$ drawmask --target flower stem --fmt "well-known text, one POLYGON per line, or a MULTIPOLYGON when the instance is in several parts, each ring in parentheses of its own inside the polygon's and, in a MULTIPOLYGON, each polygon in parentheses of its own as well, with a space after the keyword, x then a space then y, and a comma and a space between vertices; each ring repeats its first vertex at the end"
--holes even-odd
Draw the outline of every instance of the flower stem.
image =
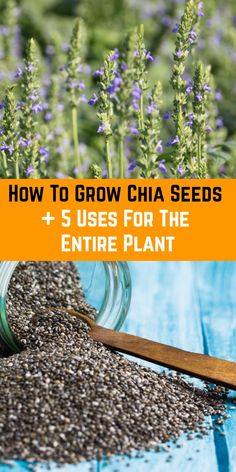
POLYGON ((107 166, 108 178, 112 178, 112 167, 111 163, 110 148, 110 136, 106 136, 106 143, 105 141, 106 149, 106 160, 107 166))
POLYGON ((120 173, 120 178, 124 179, 124 137, 120 135, 118 144, 119 150, 119 155, 120 173))
POLYGON ((202 145, 201 136, 200 132, 198 132, 198 136, 197 153, 198 170, 198 177, 201 177, 201 159, 202 155, 201 157, 202 145))
POLYGON ((18 179, 20 178, 19 170, 19 166, 18 157, 15 162, 15 178, 18 179))
POLYGON ((142 131, 144 128, 144 102, 143 91, 140 98, 140 127, 142 131))
POLYGON ((81 162, 79 148, 78 128, 78 118, 77 109, 74 105, 74 107, 72 107, 72 126, 73 138, 74 150, 75 158, 75 162, 78 168, 77 176, 79 177, 81 176, 80 172, 81 168, 81 162))
POLYGON ((5 152, 2 152, 3 158, 3 167, 6 177, 8 178, 10 175, 8 168, 7 158, 5 152))

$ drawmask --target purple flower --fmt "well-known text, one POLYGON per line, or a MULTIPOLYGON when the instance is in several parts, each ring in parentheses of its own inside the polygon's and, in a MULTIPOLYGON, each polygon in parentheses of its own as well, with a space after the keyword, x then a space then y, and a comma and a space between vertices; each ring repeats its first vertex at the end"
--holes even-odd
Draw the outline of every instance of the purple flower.
POLYGON ((48 111, 49 112, 46 112, 44 117, 45 121, 51 121, 53 117, 53 114, 52 113, 48 111))
POLYGON ((205 82, 203 89, 205 92, 211 92, 211 87, 206 83, 205 82))
POLYGON ((67 70, 67 65, 66 64, 62 64, 64 65, 60 66, 59 70, 62 71, 63 71, 67 70))
POLYGON ((219 129, 223 127, 224 126, 224 122, 222 117, 220 115, 216 120, 216 125, 217 129, 219 129))
POLYGON ((16 77, 16 79, 21 77, 23 72, 21 67, 18 67, 14 76, 15 79, 16 77))
POLYGON ((196 100, 199 102, 201 102, 203 98, 202 94, 199 92, 198 92, 196 96, 196 100))
POLYGON ((97 131, 97 133, 101 134, 104 133, 106 128, 104 123, 101 123, 98 128, 97 131))
POLYGON ((20 110, 21 109, 23 105, 23 101, 18 101, 16 105, 16 110, 20 110))
POLYGON ((27 66, 26 69, 26 70, 30 72, 34 70, 34 65, 33 64, 29 64, 28 68, 27 66))
POLYGON ((179 138, 180 137, 176 136, 175 137, 170 140, 170 141, 165 144, 166 147, 170 147, 171 146, 179 143, 179 138))
POLYGON ((31 175, 35 170, 32 164, 31 164, 27 167, 26 171, 26 175, 27 177, 31 175))
POLYGON ((147 114, 149 114, 149 115, 153 113, 155 110, 154 102, 151 100, 148 105, 147 108, 147 114))
POLYGON ((138 102, 135 100, 133 100, 132 103, 133 108, 135 111, 139 111, 140 110, 140 106, 138 102))
POLYGON ((60 155, 62 155, 64 151, 64 149, 62 145, 60 147, 59 145, 56 149, 56 153, 60 155))
POLYGON ((48 141, 53 141, 54 139, 54 132, 52 131, 50 131, 47 136, 48 141))
POLYGON ((136 81, 132 89, 132 96, 133 98, 132 103, 134 110, 139 110, 140 108, 139 103, 138 103, 141 97, 142 92, 140 88, 138 83, 136 81))
POLYGON ((192 93, 193 89, 193 85, 191 80, 190 79, 187 83, 186 92, 188 95, 192 93))
POLYGON ((104 71, 104 67, 99 68, 101 69, 96 70, 93 74, 94 77, 101 77, 103 75, 104 71))
POLYGON ((79 170, 78 166, 74 166, 73 170, 72 171, 73 176, 76 176, 74 177, 78 176, 78 172, 79 170))
POLYGON ((91 106, 93 106, 97 103, 98 99, 97 95, 94 93, 92 98, 88 101, 88 104, 91 106))
POLYGON ((55 53, 55 48, 51 45, 47 45, 45 49, 45 51, 46 55, 51 56, 55 53))
POLYGON ((167 121, 171 119, 171 112, 167 111, 166 111, 163 116, 163 119, 167 121))
POLYGON ((43 106, 41 102, 37 102, 39 103, 35 103, 32 107, 32 109, 35 114, 39 113, 43 111, 43 106))
POLYGON ((102 173, 102 177, 105 178, 109 177, 108 176, 108 172, 107 169, 104 169, 102 173))
POLYGON ((139 132, 136 126, 132 125, 130 127, 130 131, 132 135, 136 136, 140 133, 139 132))
POLYGON ((178 174, 182 177, 185 173, 185 171, 182 164, 180 163, 177 169, 178 174))
POLYGON ((55 174, 57 178, 61 179, 65 178, 65 174, 61 172, 56 172, 56 174, 55 174))
POLYGON ((118 90, 121 85, 123 81, 122 81, 121 77, 115 77, 112 82, 110 86, 107 89, 108 93, 111 95, 113 95, 118 90))
POLYGON ((145 56, 146 60, 153 62, 154 61, 154 57, 152 56, 150 51, 145 50, 145 56))
POLYGON ((65 41, 62 45, 62 52, 63 52, 67 53, 69 49, 69 44, 66 42, 65 41))
POLYGON ((84 90, 85 88, 85 83, 82 79, 79 83, 79 88, 80 90, 84 90))
POLYGON ((167 15, 163 15, 161 18, 161 24, 165 26, 166 27, 170 27, 172 24, 172 19, 171 17, 167 15))
POLYGON ((38 95, 35 93, 31 93, 33 94, 29 95, 30 100, 34 102, 38 99, 38 95))
POLYGON ((186 124, 187 127, 189 127, 193 125, 194 120, 194 116, 192 113, 188 115, 188 120, 186 124))
POLYGON ((5 26, 1 25, 0 28, 0 35, 4 36, 2 37, 7 37, 9 33, 9 29, 5 26))
POLYGON ((0 110, 4 109, 6 105, 6 99, 3 99, 1 103, 0 104, 0 110))
POLYGON ((157 146, 157 151, 160 155, 161 154, 163 153, 163 149, 162 140, 160 140, 157 146))
POLYGON ((125 71, 126 70, 128 69, 128 65, 124 63, 122 64, 121 65, 121 69, 125 71))
POLYGON ((206 129, 207 133, 209 133, 210 134, 213 130, 211 126, 209 125, 207 125, 206 129))
POLYGON ((74 79, 70 82, 69 86, 71 90, 73 90, 78 87, 78 83, 76 79, 74 79))
POLYGON ((159 162, 158 166, 160 171, 165 174, 168 172, 166 167, 165 164, 165 160, 163 160, 159 162))
POLYGON ((221 91, 216 91, 215 96, 216 101, 220 102, 222 99, 222 95, 221 91))
POLYGON ((27 140, 22 137, 20 137, 18 141, 18 144, 21 146, 26 148, 27 147, 32 143, 32 139, 27 140))
POLYGON ((193 30, 190 32, 190 35, 188 41, 190 44, 194 44, 196 42, 197 38, 198 37, 196 32, 193 30))
POLYGON ((137 160, 133 160, 129 163, 128 168, 128 172, 132 172, 137 166, 137 160))
POLYGON ((48 161, 49 156, 49 152, 47 148, 43 146, 41 146, 39 150, 39 153, 41 157, 41 160, 47 163, 48 161))
POLYGON ((80 97, 80 102, 85 103, 86 103, 87 105, 88 101, 86 97, 85 94, 82 94, 80 97))
POLYGON ((115 52, 111 55, 110 59, 113 61, 117 60, 120 56, 119 50, 117 48, 113 51, 115 52))
POLYGON ((197 14, 199 17, 203 17, 204 15, 203 9, 204 7, 204 3, 202 2, 200 2, 198 6, 198 10, 197 14))
POLYGON ((0 127, 0 135, 3 135, 4 133, 4 129, 1 125, 0 127))
POLYGON ((13 145, 8 145, 7 143, 3 142, 0 148, 1 151, 7 151, 12 157, 13 151, 14 153, 14 149, 13 145))
POLYGON ((190 32, 190 36, 194 39, 196 40, 198 36, 197 37, 197 33, 193 30, 190 32))
POLYGON ((140 100, 141 96, 141 92, 142 93, 138 83, 136 81, 132 89, 132 95, 133 99, 138 100, 140 100))
POLYGON ((175 27, 171 30, 173 31, 171 32, 176 33, 179 31, 180 25, 181 24, 176 23, 175 27))
POLYGON ((176 56, 180 59, 182 57, 182 53, 181 49, 178 49, 176 52, 176 56))
POLYGON ((58 113, 59 112, 63 112, 64 110, 64 104, 60 103, 58 103, 57 108, 58 113))

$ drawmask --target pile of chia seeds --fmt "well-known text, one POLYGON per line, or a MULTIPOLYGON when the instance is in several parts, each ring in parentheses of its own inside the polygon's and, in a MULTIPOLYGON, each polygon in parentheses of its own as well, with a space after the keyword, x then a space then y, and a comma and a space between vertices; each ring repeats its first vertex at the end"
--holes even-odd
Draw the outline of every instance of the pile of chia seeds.
POLYGON ((211 389, 205 390, 198 389, 176 374, 161 374, 127 359, 91 339, 88 326, 76 318, 65 313, 60 307, 72 307, 94 317, 96 311, 87 305, 80 284, 79 277, 71 263, 33 263, 20 263, 10 283, 7 303, 9 318, 16 334, 24 345, 25 349, 21 353, 0 359, 1 406, 0 411, 0 456, 1 460, 22 459, 41 461, 55 461, 59 463, 77 463, 84 459, 108 457, 114 454, 127 454, 135 450, 160 450, 163 444, 176 439, 185 431, 191 439, 193 433, 202 436, 208 433, 211 426, 205 422, 206 416, 219 415, 218 421, 222 422, 225 416, 224 391, 211 389), (44 307, 55 307, 47 311, 44 307))

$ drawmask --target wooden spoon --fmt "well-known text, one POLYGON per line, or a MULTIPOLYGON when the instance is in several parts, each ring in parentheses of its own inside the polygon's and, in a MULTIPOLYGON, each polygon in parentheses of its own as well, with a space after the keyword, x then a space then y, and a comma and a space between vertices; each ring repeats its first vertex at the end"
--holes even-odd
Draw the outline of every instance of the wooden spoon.
POLYGON ((190 352, 133 335, 119 332, 99 326, 96 322, 84 315, 79 313, 72 309, 62 309, 68 313, 80 319, 90 327, 90 335, 94 341, 100 342, 108 347, 116 350, 151 362, 180 372, 192 376, 232 389, 236 390, 236 362, 227 361, 205 355, 190 352))

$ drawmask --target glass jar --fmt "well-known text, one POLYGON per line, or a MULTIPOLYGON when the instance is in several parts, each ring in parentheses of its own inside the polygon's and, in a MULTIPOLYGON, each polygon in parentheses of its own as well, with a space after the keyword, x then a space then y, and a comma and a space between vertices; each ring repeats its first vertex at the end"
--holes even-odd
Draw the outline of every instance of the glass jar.
MULTIPOLYGON (((124 262, 74 262, 75 265, 80 275, 81 282, 87 302, 96 308, 97 312, 97 323, 108 328, 119 330, 124 322, 128 312, 131 298, 131 279, 128 265, 124 262)), ((15 353, 21 350, 20 346, 12 330, 7 316, 6 301, 8 288, 11 277, 18 263, 18 262, 6 262, 0 262, 0 340, 3 347, 8 351, 15 353)))

